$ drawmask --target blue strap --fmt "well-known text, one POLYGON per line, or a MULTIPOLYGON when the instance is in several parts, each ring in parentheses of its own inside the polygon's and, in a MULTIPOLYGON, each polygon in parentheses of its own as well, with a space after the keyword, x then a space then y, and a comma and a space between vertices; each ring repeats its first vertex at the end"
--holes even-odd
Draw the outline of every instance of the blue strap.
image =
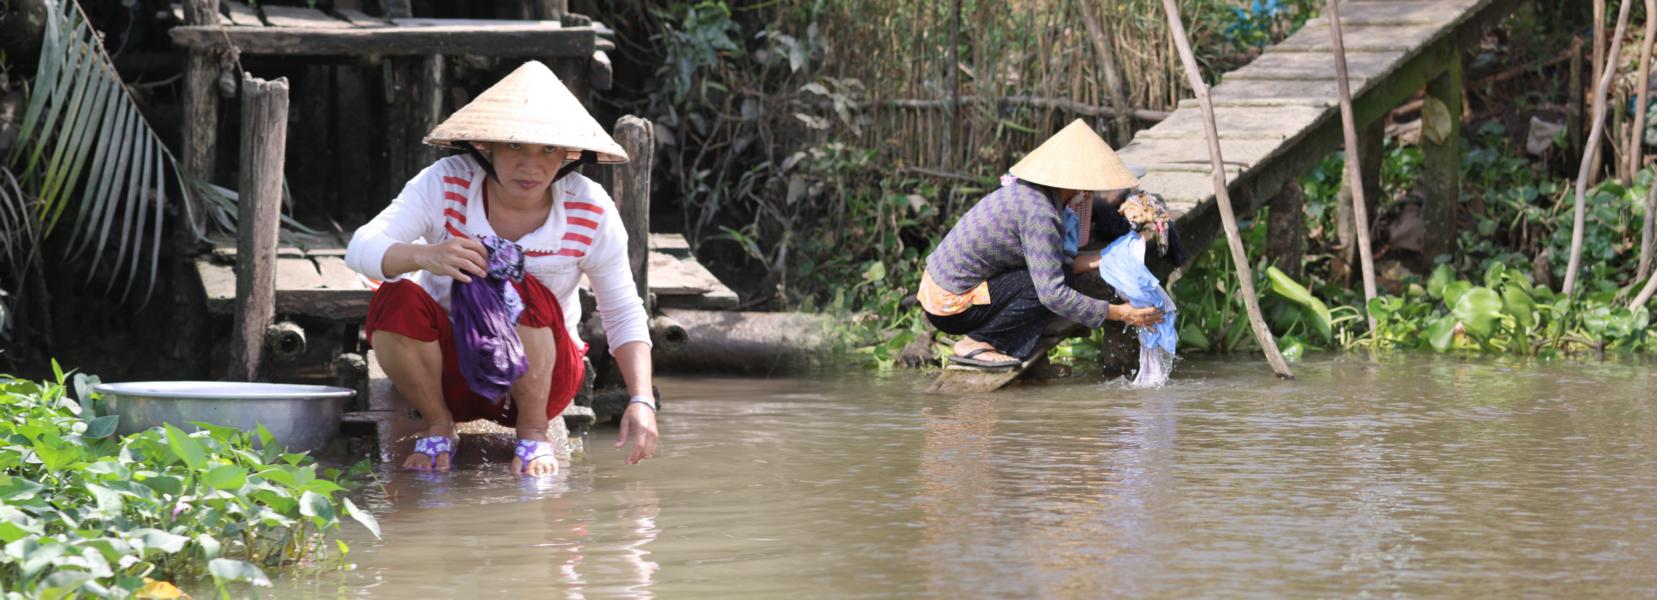
POLYGON ((1069 207, 1063 208, 1064 226, 1063 251, 1066 257, 1074 258, 1079 254, 1080 224, 1079 218, 1069 207))
POLYGON ((552 457, 556 460, 553 443, 526 439, 518 439, 515 447, 514 454, 521 461, 522 471, 526 472, 533 461, 541 458, 552 457))

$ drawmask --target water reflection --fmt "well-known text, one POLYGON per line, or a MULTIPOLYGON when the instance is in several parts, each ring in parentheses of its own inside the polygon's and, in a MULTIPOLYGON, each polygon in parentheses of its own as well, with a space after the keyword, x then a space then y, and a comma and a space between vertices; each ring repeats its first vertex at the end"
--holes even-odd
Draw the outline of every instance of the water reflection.
POLYGON ((673 380, 661 458, 630 468, 607 448, 613 429, 589 441, 590 454, 553 479, 527 482, 486 467, 436 477, 395 474, 382 495, 363 499, 381 518, 386 540, 350 538, 357 570, 282 581, 276 595, 398 598, 419 596, 700 597, 1000 597, 1649 596, 1657 593, 1657 506, 1657 419, 1652 404, 1654 373, 1643 364, 1541 363, 1426 357, 1355 357, 1303 361, 1296 382, 1277 382, 1255 361, 1187 360, 1166 389, 1140 390, 1105 381, 1081 381, 985 396, 953 398, 921 394, 918 379, 857 376, 814 381, 673 380))

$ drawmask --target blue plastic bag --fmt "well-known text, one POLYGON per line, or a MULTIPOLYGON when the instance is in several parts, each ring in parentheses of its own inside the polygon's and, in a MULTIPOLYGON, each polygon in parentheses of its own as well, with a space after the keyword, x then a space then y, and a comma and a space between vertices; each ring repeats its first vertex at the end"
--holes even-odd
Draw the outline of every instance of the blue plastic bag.
POLYGON ((1176 310, 1174 304, 1155 277, 1143 263, 1144 242, 1137 232, 1131 230, 1107 246, 1101 254, 1099 272, 1104 281, 1133 306, 1140 308, 1153 307, 1163 310, 1164 318, 1159 323, 1139 331, 1141 350, 1141 369, 1135 383, 1141 385, 1160 385, 1165 381, 1177 349, 1178 339, 1175 323, 1176 310))

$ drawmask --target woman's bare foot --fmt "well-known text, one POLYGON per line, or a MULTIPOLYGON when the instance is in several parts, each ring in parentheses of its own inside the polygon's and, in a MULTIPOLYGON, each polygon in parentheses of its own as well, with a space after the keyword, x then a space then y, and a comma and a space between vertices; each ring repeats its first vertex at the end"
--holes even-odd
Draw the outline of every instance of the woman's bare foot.
POLYGON ((407 456, 402 466, 403 470, 445 472, 450 470, 452 464, 453 450, 456 438, 455 425, 452 423, 432 424, 421 437, 424 438, 438 436, 447 438, 451 441, 449 445, 450 451, 446 452, 438 452, 435 456, 420 452, 418 447, 407 456))
MULTIPOLYGON (((531 458, 526 468, 523 459, 515 454, 514 458, 511 463, 511 473, 534 477, 539 477, 555 475, 560 469, 555 450, 553 452, 531 458)), ((554 445, 546 429, 533 430, 519 429, 516 434, 521 443, 527 440, 544 443, 550 448, 554 445)))
POLYGON ((1009 361, 1020 362, 1017 358, 998 352, 991 344, 963 336, 953 347, 953 351, 956 356, 965 356, 974 351, 985 350, 974 358, 986 361, 1009 361))

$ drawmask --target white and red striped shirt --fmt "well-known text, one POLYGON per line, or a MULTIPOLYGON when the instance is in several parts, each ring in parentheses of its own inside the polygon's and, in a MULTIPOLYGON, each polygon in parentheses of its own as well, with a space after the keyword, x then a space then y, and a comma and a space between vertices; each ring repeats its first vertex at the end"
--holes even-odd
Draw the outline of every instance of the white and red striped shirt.
MULTIPOLYGON (((634 285, 627 255, 627 235, 611 199, 601 186, 576 172, 553 184, 554 203, 545 225, 515 241, 525 250, 526 270, 557 296, 569 334, 579 344, 580 303, 577 289, 583 274, 590 281, 611 352, 632 340, 649 344, 648 317, 634 285)), ((438 243, 453 237, 493 235, 482 201, 485 172, 468 156, 452 156, 435 162, 411 180, 386 209, 355 232, 346 252, 347 266, 374 280, 386 280, 382 259, 389 248, 398 243, 438 243)), ((400 276, 416 282, 447 310, 452 279, 417 270, 400 276)))

